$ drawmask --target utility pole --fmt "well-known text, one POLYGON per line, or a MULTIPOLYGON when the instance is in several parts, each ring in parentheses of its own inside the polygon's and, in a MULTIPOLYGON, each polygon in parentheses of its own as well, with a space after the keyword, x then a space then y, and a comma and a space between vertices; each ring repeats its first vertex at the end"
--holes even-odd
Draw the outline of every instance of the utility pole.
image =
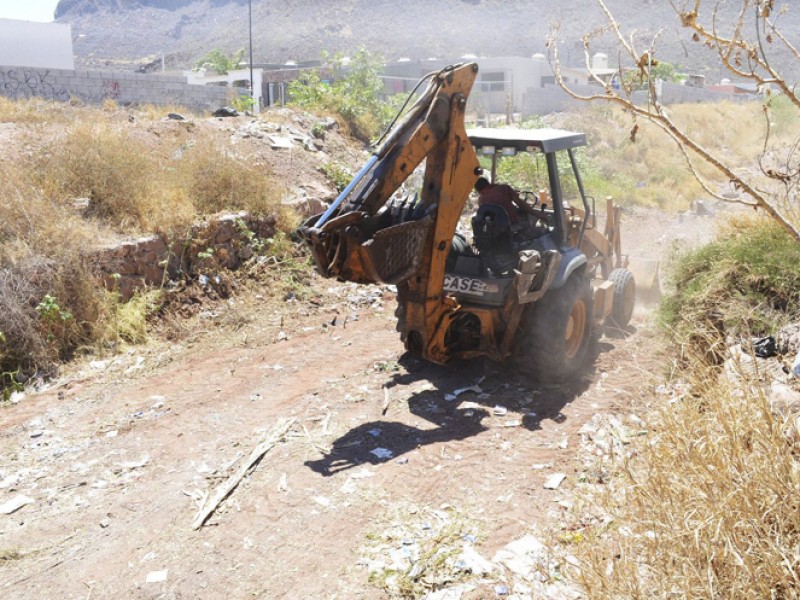
POLYGON ((249 8, 249 17, 248 21, 249 25, 249 58, 251 103, 252 101, 251 109, 255 111, 256 107, 254 106, 255 102, 253 67, 253 49, 252 26, 252 0, 248 0, 249 8))

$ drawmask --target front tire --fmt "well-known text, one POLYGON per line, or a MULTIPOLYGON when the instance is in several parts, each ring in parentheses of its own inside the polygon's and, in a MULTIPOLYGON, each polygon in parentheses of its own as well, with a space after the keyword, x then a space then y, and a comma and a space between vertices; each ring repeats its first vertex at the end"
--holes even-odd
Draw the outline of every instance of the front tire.
POLYGON ((591 340, 593 321, 593 306, 591 286, 585 275, 574 273, 561 288, 548 291, 542 299, 528 308, 520 342, 517 363, 522 370, 541 382, 560 382, 576 374, 585 364, 591 340))
POLYGON ((619 268, 612 271, 608 280, 614 282, 614 289, 612 307, 612 311, 609 317, 609 324, 618 328, 623 329, 628 326, 632 317, 635 305, 636 287, 633 273, 627 269, 619 268))

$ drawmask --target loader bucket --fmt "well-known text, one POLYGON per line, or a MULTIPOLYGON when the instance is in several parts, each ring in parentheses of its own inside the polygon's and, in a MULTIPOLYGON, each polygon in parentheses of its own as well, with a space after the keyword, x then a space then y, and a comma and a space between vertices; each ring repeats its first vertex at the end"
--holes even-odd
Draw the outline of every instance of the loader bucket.
POLYGON ((644 300, 656 301, 661 297, 660 279, 659 274, 660 262, 655 259, 650 259, 634 257, 628 257, 628 263, 627 267, 633 274, 636 285, 636 294, 638 298, 644 300))

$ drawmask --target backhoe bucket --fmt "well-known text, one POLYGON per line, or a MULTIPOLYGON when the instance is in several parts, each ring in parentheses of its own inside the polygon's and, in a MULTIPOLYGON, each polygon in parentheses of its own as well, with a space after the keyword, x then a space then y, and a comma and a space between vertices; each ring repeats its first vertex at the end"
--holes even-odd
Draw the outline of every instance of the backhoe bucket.
POLYGON ((636 294, 638 298, 652 301, 656 301, 661 297, 660 279, 659 275, 660 261, 655 259, 651 259, 632 257, 628 257, 628 262, 627 269, 633 273, 636 286, 636 294))

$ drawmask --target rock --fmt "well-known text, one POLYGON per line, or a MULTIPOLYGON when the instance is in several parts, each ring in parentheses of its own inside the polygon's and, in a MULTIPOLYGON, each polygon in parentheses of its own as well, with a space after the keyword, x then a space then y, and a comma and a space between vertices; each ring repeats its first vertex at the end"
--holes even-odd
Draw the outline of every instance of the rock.
POLYGON ((293 147, 293 143, 291 139, 287 137, 272 135, 267 137, 270 141, 270 145, 272 149, 290 149, 293 147))
POLYGON ((780 354, 794 356, 800 351, 800 323, 795 323, 782 327, 776 335, 777 350, 780 354))
POLYGON ((456 561, 456 565, 460 566, 464 570, 476 575, 486 575, 490 573, 494 570, 495 566, 481 555, 469 544, 464 544, 463 549, 456 561))
POLYGON ((164 570, 156 571, 152 571, 147 574, 145 583, 162 583, 167 581, 168 574, 168 570, 166 569, 164 570))
POLYGON ((23 494, 21 494, 0 505, 0 514, 12 514, 24 506, 35 502, 34 499, 23 494))
POLYGON ((212 116, 225 118, 226 117, 235 117, 240 116, 239 112, 231 107, 225 106, 227 107, 222 107, 216 110, 212 114, 212 116))
POLYGON ((185 121, 187 119, 182 115, 177 113, 171 112, 172 113, 168 113, 166 118, 169 120, 185 121))
POLYGON ((566 475, 562 473, 554 473, 548 477, 544 484, 544 489, 555 490, 559 487, 566 477, 566 475))

